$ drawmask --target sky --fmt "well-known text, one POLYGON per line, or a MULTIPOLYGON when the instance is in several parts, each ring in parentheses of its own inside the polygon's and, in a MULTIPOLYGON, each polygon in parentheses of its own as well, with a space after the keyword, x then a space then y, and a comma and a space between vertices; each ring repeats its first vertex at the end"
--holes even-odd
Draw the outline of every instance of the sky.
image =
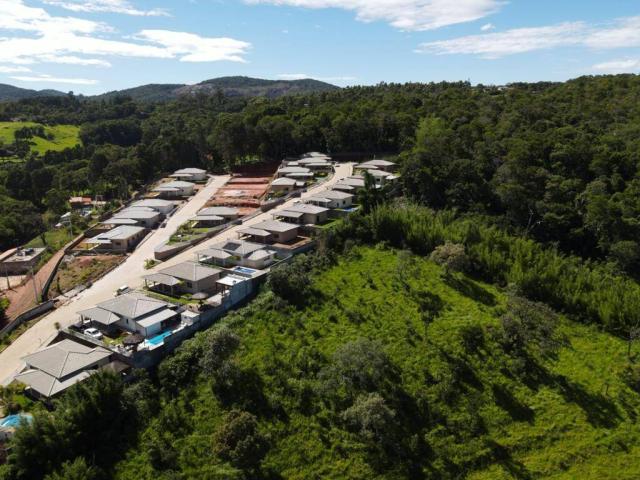
POLYGON ((0 82, 33 89, 51 88, 89 95, 151 83, 195 83, 220 76, 241 75, 272 79, 314 78, 342 86, 396 82, 464 81, 500 85, 516 81, 561 81, 580 76, 616 73, 640 73, 640 0, 217 0, 0 0, 0 82))

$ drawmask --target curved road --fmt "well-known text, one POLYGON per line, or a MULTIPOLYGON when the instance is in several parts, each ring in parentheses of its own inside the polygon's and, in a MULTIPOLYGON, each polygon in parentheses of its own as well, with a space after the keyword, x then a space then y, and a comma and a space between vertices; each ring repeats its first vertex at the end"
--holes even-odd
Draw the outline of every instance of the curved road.
MULTIPOLYGON (((0 354, 0 383, 5 385, 11 382, 14 376, 23 369, 24 364, 21 358, 36 351, 49 342, 56 334, 55 326, 57 323, 63 328, 75 323, 78 319, 77 312, 89 308, 112 297, 116 289, 123 285, 127 285, 135 289, 143 286, 142 276, 181 262, 194 259, 194 252, 200 250, 227 239, 237 238, 238 230, 271 218, 271 212, 262 213, 242 224, 227 230, 218 235, 183 252, 149 270, 144 269, 144 261, 153 257, 154 248, 168 239, 177 228, 200 210, 215 192, 228 181, 229 176, 215 176, 212 180, 169 219, 166 227, 154 230, 121 265, 96 282, 88 289, 44 317, 25 332, 0 354)), ((303 199, 323 190, 345 177, 351 175, 353 163, 345 163, 336 165, 335 174, 328 180, 302 194, 303 199)), ((277 209, 289 206, 299 199, 290 200, 277 209)))

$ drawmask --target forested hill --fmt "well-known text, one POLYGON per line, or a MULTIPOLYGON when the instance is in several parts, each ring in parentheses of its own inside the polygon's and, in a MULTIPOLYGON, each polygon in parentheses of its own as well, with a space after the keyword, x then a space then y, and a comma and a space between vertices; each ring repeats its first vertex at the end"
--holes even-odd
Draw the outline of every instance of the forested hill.
POLYGON ((36 91, 38 90, 27 89, 21 88, 6 84, 0 84, 0 101, 10 101, 28 98, 55 96, 62 96, 67 94, 56 90, 49 90, 51 89, 36 91))
POLYGON ((91 98, 104 99, 124 95, 143 102, 154 101, 165 101, 184 95, 194 95, 198 94, 213 95, 219 92, 229 96, 277 98, 284 95, 303 94, 335 90, 339 88, 327 83, 311 79, 293 80, 268 80, 237 76, 232 76, 207 80, 193 85, 171 84, 151 84, 124 90, 111 92, 91 98))

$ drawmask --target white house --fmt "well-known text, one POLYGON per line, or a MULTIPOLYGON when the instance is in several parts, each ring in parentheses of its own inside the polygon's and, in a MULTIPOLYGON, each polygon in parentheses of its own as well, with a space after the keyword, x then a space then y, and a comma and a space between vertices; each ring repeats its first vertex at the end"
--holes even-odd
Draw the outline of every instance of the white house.
POLYGON ((273 263, 276 259, 277 252, 263 245, 242 240, 228 240, 196 253, 198 261, 226 267, 233 266, 240 266, 257 269, 262 269, 266 268, 273 263))
POLYGON ((298 183, 295 179, 285 177, 281 177, 273 181, 270 186, 270 191, 275 192, 289 192, 293 190, 297 187, 298 183))
POLYGON ((320 224, 327 221, 329 209, 312 204, 298 203, 274 213, 274 217, 278 218, 278 217, 292 220, 297 223, 306 224, 320 224))
POLYGON ((239 230, 238 233, 251 237, 251 239, 264 243, 286 243, 298 237, 298 228, 295 224, 278 221, 264 221, 239 230))
MULTIPOLYGON (((158 211, 154 209, 146 207, 140 207, 136 208, 126 208, 116 213, 111 217, 114 219, 127 219, 136 221, 138 226, 142 226, 151 229, 156 227, 162 221, 162 214, 158 211)), ((109 223, 108 220, 103 223, 109 223)))
POLYGON ((175 171, 170 177, 175 178, 181 180, 192 182, 199 182, 207 180, 207 171, 202 169, 196 168, 186 168, 175 171))
POLYGON ((125 253, 134 249, 137 244, 143 239, 147 231, 144 227, 121 225, 106 232, 95 235, 97 236, 82 241, 82 245, 87 249, 106 251, 111 251, 117 253, 125 253))
POLYGON ((222 271, 196 262, 188 261, 162 269, 157 273, 144 276, 146 285, 153 289, 157 289, 172 295, 179 293, 215 293, 216 287, 216 282, 220 279, 222 271))
POLYGON ((326 190, 322 192, 306 198, 303 202, 323 207, 332 209, 341 208, 348 208, 352 206, 355 195, 346 192, 335 190, 326 190))
POLYGON ((175 204, 171 201, 160 199, 144 199, 132 203, 129 207, 130 209, 141 208, 150 208, 157 211, 165 216, 171 213, 175 208, 175 204))
POLYGON ((195 183, 177 180, 165 183, 164 183, 153 189, 153 191, 158 192, 161 197, 166 198, 174 198, 187 197, 193 195, 195 187, 195 183))

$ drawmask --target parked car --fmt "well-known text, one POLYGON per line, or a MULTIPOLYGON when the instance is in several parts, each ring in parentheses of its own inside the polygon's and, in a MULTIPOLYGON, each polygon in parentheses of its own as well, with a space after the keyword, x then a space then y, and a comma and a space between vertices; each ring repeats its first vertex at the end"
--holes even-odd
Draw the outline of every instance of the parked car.
POLYGON ((115 295, 116 296, 118 296, 128 292, 131 290, 129 286, 125 285, 123 285, 116 290, 115 295))
POLYGON ((84 330, 84 334, 92 337, 98 340, 100 340, 103 338, 103 334, 97 329, 92 327, 93 328, 88 328, 84 330))

